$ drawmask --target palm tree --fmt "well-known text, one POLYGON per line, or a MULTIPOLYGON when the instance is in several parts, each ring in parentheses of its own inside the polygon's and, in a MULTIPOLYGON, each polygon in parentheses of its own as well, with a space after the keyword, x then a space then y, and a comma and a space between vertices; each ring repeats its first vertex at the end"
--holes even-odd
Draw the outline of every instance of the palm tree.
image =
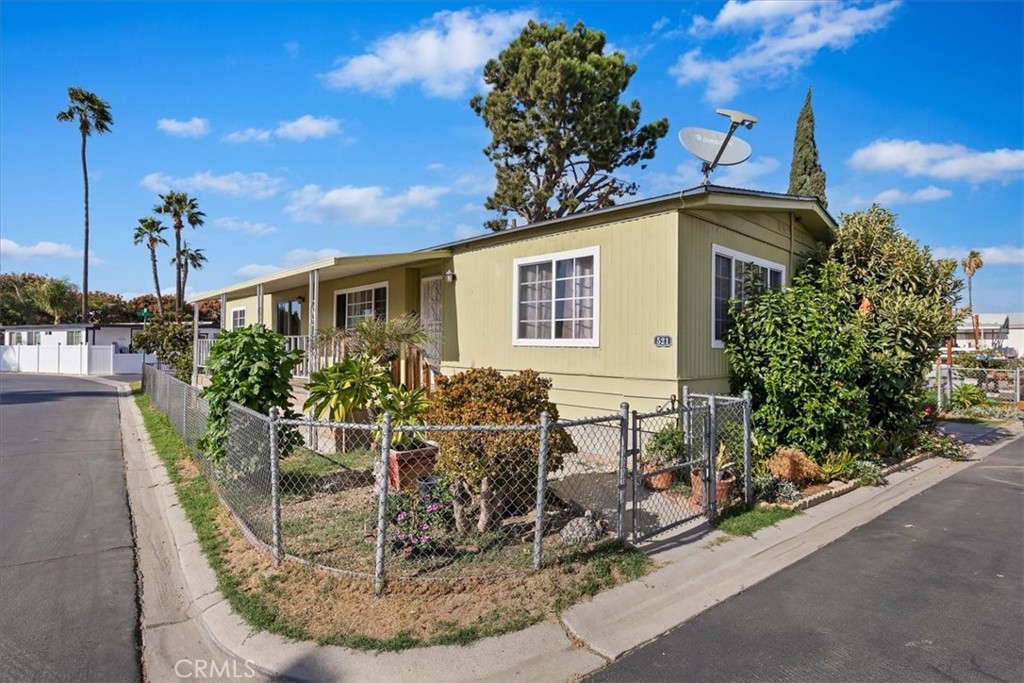
POLYGON ((65 316, 71 315, 75 308, 77 294, 75 285, 67 279, 48 278, 32 286, 28 293, 38 310, 53 318, 53 324, 60 324, 65 316))
POLYGON ((972 249, 969 253, 961 262, 964 271, 968 279, 969 308, 973 325, 976 350, 980 345, 979 334, 980 330, 977 321, 977 316, 974 312, 973 308, 972 287, 972 280, 975 273, 983 267, 984 263, 980 252, 972 249))
MULTIPOLYGON (((193 249, 189 247, 188 242, 184 240, 181 251, 182 265, 181 269, 182 275, 182 292, 186 289, 188 275, 190 270, 200 270, 207 261, 202 249, 198 248, 193 249)), ((177 266, 176 260, 173 258, 171 264, 177 266)))
POLYGON ((162 203, 154 207, 155 213, 168 215, 172 216, 175 235, 175 255, 174 264, 176 268, 176 281, 175 312, 176 320, 180 320, 184 297, 182 246, 182 240, 181 233, 186 222, 193 228, 203 226, 205 214, 198 209, 198 201, 194 198, 190 198, 186 193, 171 191, 164 195, 158 195, 162 203))
POLYGON ((139 218, 139 224, 134 231, 134 244, 138 245, 145 242, 150 253, 159 317, 163 319, 163 308, 158 273, 156 250, 158 245, 168 245, 167 241, 162 234, 167 228, 157 219, 151 217, 139 218))
POLYGON ((82 297, 82 323, 88 323, 89 317, 88 294, 89 225, 89 189, 86 150, 87 138, 94 132, 101 134, 109 131, 113 123, 109 103, 96 95, 79 87, 68 87, 69 106, 66 110, 58 112, 56 117, 59 122, 69 122, 78 121, 81 138, 81 154, 84 188, 84 239, 82 297))

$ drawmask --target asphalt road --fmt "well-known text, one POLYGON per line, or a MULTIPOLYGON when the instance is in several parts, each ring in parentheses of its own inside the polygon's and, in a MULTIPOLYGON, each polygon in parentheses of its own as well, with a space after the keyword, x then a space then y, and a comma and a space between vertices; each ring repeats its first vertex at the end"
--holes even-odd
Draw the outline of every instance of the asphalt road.
POLYGON ((851 533, 614 663, 586 680, 595 682, 775 681, 827 683, 888 681, 1024 681, 1024 440, 1017 440, 969 468, 928 489, 851 533))
POLYGON ((100 681, 112 683, 140 681, 139 623, 135 560, 130 516, 127 502, 117 399, 115 389, 80 378, 3 374, 0 378, 0 681, 100 681))

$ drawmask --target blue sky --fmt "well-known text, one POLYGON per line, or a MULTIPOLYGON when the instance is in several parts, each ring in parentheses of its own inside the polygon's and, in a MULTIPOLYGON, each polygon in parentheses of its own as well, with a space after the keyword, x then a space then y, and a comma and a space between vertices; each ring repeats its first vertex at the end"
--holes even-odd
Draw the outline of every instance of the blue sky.
MULTIPOLYGON (((676 135, 682 126, 725 127, 714 108, 725 106, 758 115, 755 129, 740 133, 755 151, 748 163, 715 172, 715 183, 785 192, 796 117, 808 86, 813 86, 817 138, 833 215, 881 202, 899 214, 901 228, 942 255, 959 257, 979 248, 987 264, 974 279, 975 308, 981 311, 1024 311, 1024 2, 889 2, 567 3, 474 5, 419 3, 205 4, 11 3, 0 4, 0 269, 81 278, 82 185, 77 128, 54 120, 73 84, 109 100, 115 120, 113 131, 89 140, 92 229, 90 287, 132 296, 153 291, 147 251, 132 244, 132 230, 168 188, 197 196, 208 221, 185 237, 210 259, 206 269, 189 274, 190 294, 332 255, 403 251, 483 233, 483 201, 493 188, 492 168, 481 152, 490 135, 467 101, 482 89, 481 66, 517 35, 527 19, 584 23, 607 34, 610 45, 639 65, 626 96, 641 100, 644 122, 667 116, 671 128, 648 167, 623 173, 640 185, 639 197, 660 195, 699 184, 699 162, 680 147, 676 135)), ((161 257, 161 285, 173 291, 169 249, 161 257)))

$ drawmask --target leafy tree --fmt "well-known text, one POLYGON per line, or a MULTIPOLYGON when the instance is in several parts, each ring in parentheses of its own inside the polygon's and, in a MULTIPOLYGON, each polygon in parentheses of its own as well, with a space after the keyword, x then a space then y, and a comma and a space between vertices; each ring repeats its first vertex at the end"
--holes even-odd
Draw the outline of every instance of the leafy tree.
POLYGON ((111 323, 134 322, 133 314, 128 305, 121 295, 100 291, 94 291, 89 294, 89 304, 92 320, 101 323, 111 323))
MULTIPOLYGON (((968 279, 968 309, 972 318, 972 323, 975 319, 975 312, 973 308, 972 280, 977 271, 983 267, 984 263, 980 252, 972 249, 969 253, 961 262, 962 267, 968 279)), ((976 325, 972 325, 974 330, 975 344, 976 349, 980 347, 979 330, 976 325)))
POLYGON ((36 305, 31 295, 31 290, 44 280, 43 276, 30 273, 5 273, 0 275, 0 325, 19 325, 35 323, 38 316, 36 305))
POLYGON ((82 322, 89 322, 88 281, 89 236, 89 190, 86 147, 88 137, 94 132, 101 134, 109 131, 113 123, 109 104, 95 94, 73 86, 68 88, 69 105, 67 109, 57 113, 56 117, 58 122, 73 122, 77 120, 81 137, 81 155, 84 190, 84 238, 82 296, 82 322))
POLYGON ((828 204, 825 192, 826 175, 820 164, 818 151, 815 139, 815 121, 811 100, 813 96, 809 87, 797 120, 788 192, 796 195, 817 197, 826 209, 828 204))
POLYGON ((134 245, 145 244, 149 250, 156 295, 156 300, 159 317, 163 318, 163 309, 156 254, 157 246, 168 244, 162 233, 167 229, 158 219, 148 217, 139 219, 133 235, 134 245))
MULTIPOLYGON (((187 241, 184 241, 182 246, 181 255, 182 291, 185 291, 187 284, 187 280, 190 269, 195 270, 201 270, 207 261, 202 249, 190 247, 187 241)), ((177 267, 177 263, 172 260, 172 264, 177 267)))
POLYGON ((484 66, 483 78, 492 91, 474 97, 469 104, 492 132, 492 140, 483 152, 495 165, 497 188, 484 205, 502 216, 486 224, 491 230, 503 230, 511 212, 532 223, 611 205, 620 197, 637 193, 637 184, 615 176, 615 170, 653 158, 658 140, 668 133, 667 118, 638 127, 641 110, 639 100, 623 105, 619 101, 637 67, 620 52, 605 54, 605 35, 578 23, 570 30, 563 23, 556 26, 530 21, 518 38, 484 66))
POLYGON ((37 310, 52 320, 54 324, 60 324, 67 318, 73 316, 79 297, 77 287, 66 278, 45 278, 31 286, 28 293, 37 310))
POLYGON ((157 356, 158 361, 173 367, 177 378, 184 382, 191 383, 193 367, 193 341, 191 328, 188 324, 172 321, 156 320, 145 325, 143 329, 131 338, 134 348, 157 356))
POLYGON ((153 209, 155 213, 171 216, 175 237, 176 292, 175 297, 175 318, 180 320, 184 304, 184 293, 182 247, 182 232, 185 222, 194 229, 204 224, 205 213, 199 210, 197 199, 189 197, 186 193, 171 191, 164 195, 158 195, 162 203, 157 205, 153 209))
MULTIPOLYGON (((256 326, 251 326, 241 329, 222 332, 212 347, 206 364, 211 373, 211 381, 201 394, 210 403, 206 430, 199 443, 200 449, 214 462, 221 463, 226 455, 229 441, 229 405, 235 403, 265 415, 273 406, 282 409, 284 417, 294 417, 290 382, 294 368, 301 362, 303 355, 300 350, 288 350, 286 339, 278 333, 256 326)), ((282 454, 288 453, 297 444, 296 434, 293 428, 279 431, 279 442, 282 454)), ((242 457, 258 457, 261 450, 255 446, 251 452, 243 453, 242 457)), ((253 443, 258 443, 263 435, 256 435, 253 443)), ((253 467, 253 463, 247 463, 246 469, 253 467)))

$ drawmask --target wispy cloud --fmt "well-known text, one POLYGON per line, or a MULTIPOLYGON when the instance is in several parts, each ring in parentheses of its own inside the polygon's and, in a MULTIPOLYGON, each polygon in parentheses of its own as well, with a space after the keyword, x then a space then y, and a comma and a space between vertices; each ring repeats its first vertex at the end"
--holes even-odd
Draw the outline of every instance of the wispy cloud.
POLYGON ((271 130, 250 127, 242 130, 230 132, 222 137, 222 141, 231 143, 260 142, 264 143, 269 142, 271 135, 271 130))
POLYGON ((651 27, 651 31, 655 33, 659 32, 664 28, 670 23, 670 18, 663 16, 654 22, 651 27))
MULTIPOLYGON (((47 241, 40 241, 33 245, 23 245, 7 238, 0 238, 0 259, 25 260, 48 259, 80 259, 83 252, 67 244, 47 241)), ((91 250, 89 260, 90 265, 101 265, 105 262, 91 250)))
POLYGON ((386 96, 405 85, 417 84, 430 96, 453 98, 462 96, 478 79, 482 66, 508 44, 535 15, 532 11, 486 11, 468 10, 438 12, 409 31, 391 34, 374 42, 365 54, 340 59, 337 68, 323 75, 324 83, 330 88, 355 88, 362 91, 386 96))
POLYGON ((240 232, 250 235, 259 236, 271 234, 279 232, 279 228, 275 226, 260 222, 252 222, 243 220, 237 217, 222 217, 214 220, 212 224, 216 227, 231 231, 240 232))
POLYGON ((218 194, 255 199, 266 199, 275 196, 284 185, 284 180, 262 172, 247 173, 235 172, 219 176, 208 171, 181 178, 176 178, 157 172, 146 175, 139 184, 155 193, 165 193, 171 190, 192 192, 209 191, 218 194))
POLYGON ((455 228, 455 235, 457 239, 465 239, 483 234, 484 230, 482 226, 475 226, 467 224, 457 224, 455 228))
POLYGON ((258 278, 288 268, 299 266, 314 262, 336 257, 347 256, 345 252, 332 248, 325 248, 317 250, 298 248, 286 253, 282 258, 281 263, 276 265, 252 263, 242 266, 235 271, 236 275, 247 278, 258 278))
POLYGON ((170 118, 162 118, 158 120, 157 125, 158 129, 172 136, 196 138, 206 135, 210 131, 209 120, 202 118, 194 117, 186 121, 182 121, 170 118))
POLYGON ((240 267, 235 272, 236 275, 248 279, 261 277, 283 269, 282 266, 266 264, 251 263, 240 267))
POLYGON ((769 0, 744 2, 729 0, 714 19, 696 16, 689 32, 696 37, 726 31, 753 32, 757 38, 726 59, 706 58, 699 47, 686 52, 669 71, 680 85, 706 82, 705 99, 711 102, 723 102, 737 95, 745 84, 751 82, 770 82, 789 76, 811 61, 821 50, 845 50, 863 36, 886 27, 900 3, 896 0, 867 6, 856 2, 769 0))
POLYGON ((923 176, 974 183, 989 181, 1008 181, 1021 178, 1024 173, 1024 149, 1011 149, 1005 148, 984 152, 971 149, 961 144, 949 143, 925 143, 917 140, 879 139, 854 152, 848 162, 854 169, 874 171, 895 171, 911 177, 923 176))
MULTIPOLYGON (((711 175, 710 182, 715 185, 748 189, 775 191, 779 189, 771 181, 772 175, 778 170, 780 163, 776 158, 766 157, 755 157, 745 163, 734 166, 724 167, 720 166, 711 175)), ((649 178, 652 188, 658 192, 673 191, 695 187, 703 183, 703 175, 700 170, 700 162, 695 159, 693 161, 678 165, 673 174, 653 173, 649 178)))
POLYGON ((320 139, 339 132, 341 123, 336 119, 329 117, 316 117, 307 114, 291 121, 280 121, 274 132, 276 137, 293 141, 304 141, 308 139, 320 139))
POLYGON ((396 223, 405 211, 415 208, 432 208, 436 206, 438 198, 447 193, 448 188, 432 186, 413 186, 401 194, 387 195, 384 188, 377 186, 359 187, 348 185, 324 191, 318 185, 310 184, 290 194, 290 203, 284 210, 296 220, 307 222, 343 222, 389 224, 396 223))
POLYGON ((298 57, 300 52, 300 44, 294 40, 284 42, 283 47, 290 58, 294 58, 298 57))
POLYGON ((939 258, 953 258, 959 262, 973 249, 980 252, 985 265, 1024 265, 1024 247, 1017 245, 1000 245, 1002 246, 984 247, 980 248, 976 247, 939 247, 932 250, 933 255, 939 258))
POLYGON ((908 192, 900 189, 892 189, 886 190, 878 194, 871 202, 886 205, 905 203, 914 203, 936 201, 950 197, 953 193, 947 189, 937 187, 932 185, 912 192, 908 192))

